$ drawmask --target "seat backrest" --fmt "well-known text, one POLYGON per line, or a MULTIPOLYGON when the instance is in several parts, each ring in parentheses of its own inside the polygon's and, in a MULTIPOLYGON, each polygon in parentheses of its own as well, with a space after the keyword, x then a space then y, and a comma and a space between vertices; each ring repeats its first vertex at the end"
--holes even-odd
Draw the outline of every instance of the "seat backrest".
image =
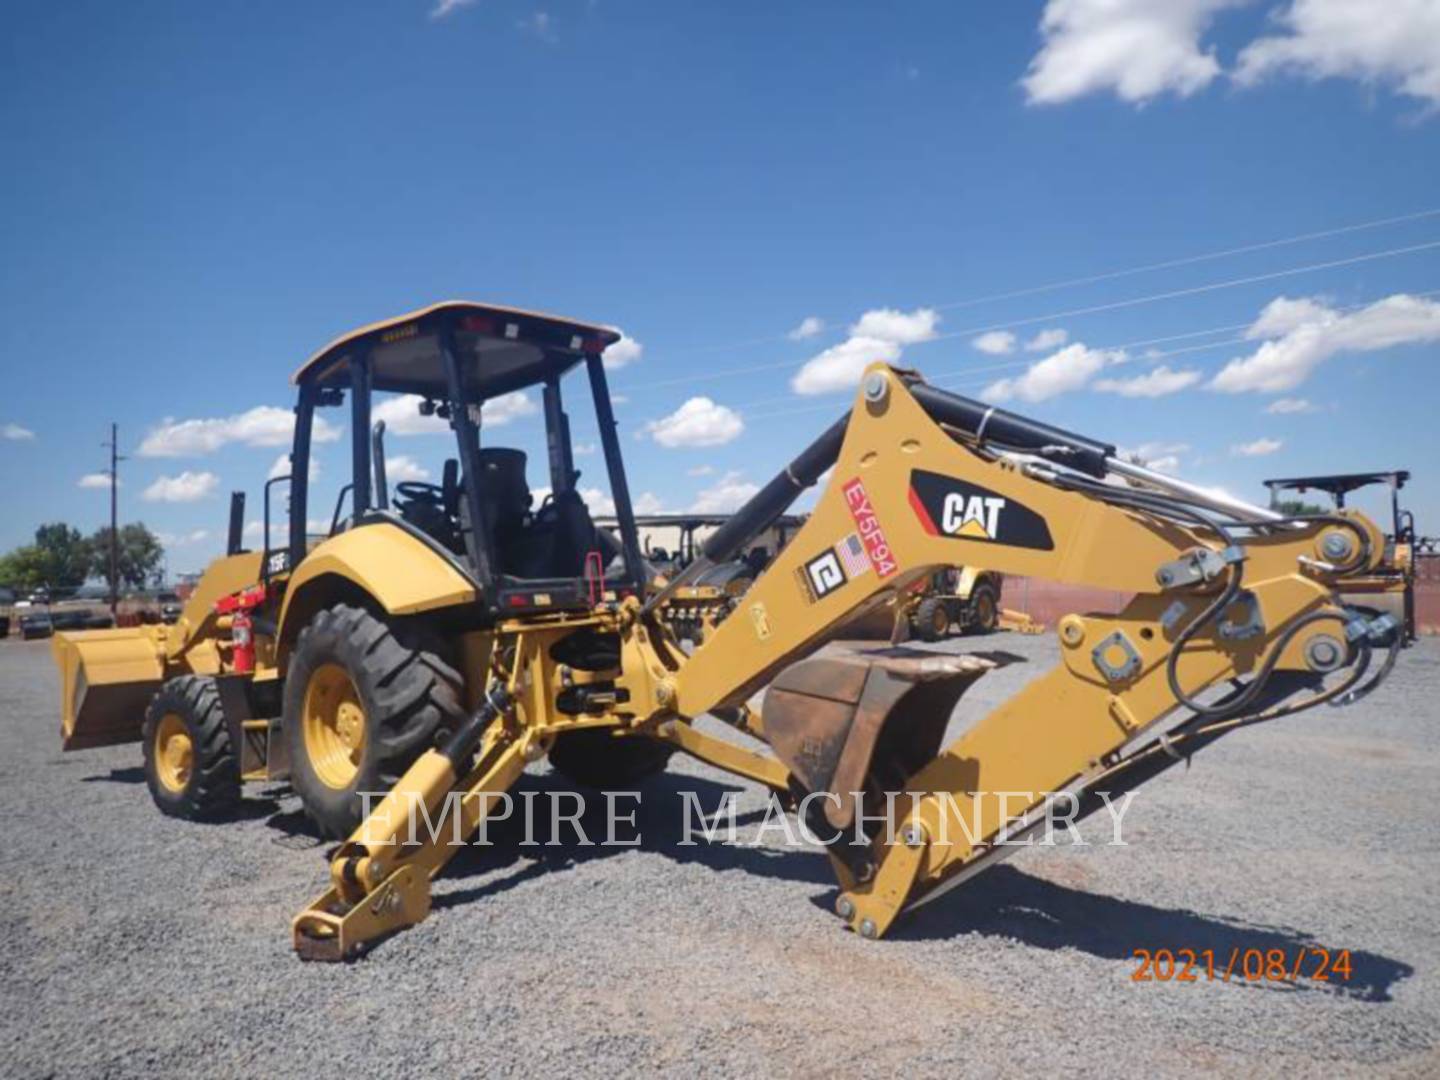
POLYGON ((487 510, 492 510, 489 519, 498 528, 510 528, 523 523, 523 519, 530 509, 532 498, 526 478, 526 455, 524 451, 510 448, 491 447, 481 449, 479 453, 482 499, 487 510))
POLYGON ((578 577, 584 574, 586 555, 601 548, 598 533, 584 500, 577 492, 572 490, 556 494, 547 510, 546 517, 552 539, 547 577, 578 577))

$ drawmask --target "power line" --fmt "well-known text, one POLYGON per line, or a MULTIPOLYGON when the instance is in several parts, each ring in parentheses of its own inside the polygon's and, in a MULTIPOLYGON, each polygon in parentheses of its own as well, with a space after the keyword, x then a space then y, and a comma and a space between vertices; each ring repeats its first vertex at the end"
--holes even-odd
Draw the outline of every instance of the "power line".
MULTIPOLYGON (((1316 231, 1209 252, 1051 282, 989 295, 937 304, 923 305, 938 310, 950 310, 1013 299, 1167 269, 1175 268, 1317 240, 1440 216, 1440 206, 1406 214, 1316 231)), ((695 346, 669 351, 672 356, 705 354, 793 340, 788 332, 715 345, 695 346)))
MULTIPOLYGON (((1107 312, 1299 275, 1440 248, 1440 240, 1395 248, 1253 275, 1095 305, 947 332, 906 347, 911 347, 999 330, 1107 312)), ((619 390, 649 389, 711 381, 740 375, 803 367, 808 360, 785 361, 690 375, 644 383, 623 385, 619 390)))
POLYGON ((933 306, 940 310, 971 306, 1115 279, 1158 270, 1175 268, 1309 241, 1337 236, 1365 230, 1440 216, 1440 207, 1404 215, 1297 235, 1280 239, 1255 243, 1207 253, 1157 262, 1129 268, 1054 282, 1043 285, 933 306))
MULTIPOLYGON (((1143 346, 1210 335, 1223 332, 1248 329, 1253 323, 1241 323, 1134 341, 1117 345, 1096 347, 1094 351, 1107 352, 1125 351, 1143 346)), ((1025 357, 1011 361, 948 372, 927 379, 931 384, 942 385, 969 378, 974 375, 1031 366, 1044 358, 1025 357)), ((1227 338, 1153 353, 1139 359, 1149 362, 1157 362, 1174 357, 1257 341, 1247 335, 1241 334, 1227 338)), ((839 403, 838 397, 831 397, 825 404, 747 415, 747 420, 760 420, 833 408, 839 403)), ((1348 313, 1368 307, 1380 301, 1371 300, 1333 308, 1337 313, 1348 313)), ((1440 289, 1409 293, 1413 297, 1426 298, 1440 295, 1440 289)), ((793 394, 790 399, 776 398, 768 399, 765 404, 794 399, 793 394)), ((982 387, 988 384, 985 379, 966 386, 982 387)), ((763 403, 753 402, 736 408, 750 407, 763 403)))

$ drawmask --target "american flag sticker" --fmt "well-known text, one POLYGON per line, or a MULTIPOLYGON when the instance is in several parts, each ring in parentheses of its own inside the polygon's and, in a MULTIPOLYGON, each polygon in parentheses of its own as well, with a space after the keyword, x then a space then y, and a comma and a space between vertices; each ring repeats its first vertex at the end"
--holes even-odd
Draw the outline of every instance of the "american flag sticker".
POLYGON ((869 557, 857 533, 851 533, 840 541, 835 548, 838 556, 849 577, 853 578, 870 570, 871 566, 869 557))

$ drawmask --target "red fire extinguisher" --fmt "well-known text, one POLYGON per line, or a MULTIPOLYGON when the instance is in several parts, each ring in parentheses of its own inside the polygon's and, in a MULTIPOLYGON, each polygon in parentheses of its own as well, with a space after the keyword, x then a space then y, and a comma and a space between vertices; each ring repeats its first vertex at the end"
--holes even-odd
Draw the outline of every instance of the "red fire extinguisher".
POLYGON ((215 609, 218 614, 231 616, 231 668, 235 674, 248 674, 254 672, 256 657, 253 632, 253 610, 265 602, 266 594, 264 586, 256 585, 247 588, 236 594, 222 598, 216 602, 215 609))

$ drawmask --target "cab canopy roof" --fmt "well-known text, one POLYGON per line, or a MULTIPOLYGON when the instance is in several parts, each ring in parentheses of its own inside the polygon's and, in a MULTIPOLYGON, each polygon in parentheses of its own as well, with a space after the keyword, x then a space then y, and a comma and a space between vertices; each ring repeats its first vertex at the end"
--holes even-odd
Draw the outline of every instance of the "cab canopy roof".
POLYGON ((1362 473, 1320 475, 1304 477, 1271 479, 1262 481, 1273 494, 1286 489, 1304 493, 1312 489, 1322 491, 1341 499, 1350 492, 1370 485, 1383 484, 1397 490, 1404 487, 1411 474, 1406 470, 1362 473))
POLYGON ((447 384, 440 343, 445 332, 452 335, 467 391, 476 400, 487 399, 562 375, 590 353, 600 353, 621 336, 612 328, 524 310, 459 301, 447 301, 351 331, 320 350, 295 372, 292 382, 339 388, 350 384, 349 359, 368 353, 371 359, 373 389, 447 397, 447 384))

